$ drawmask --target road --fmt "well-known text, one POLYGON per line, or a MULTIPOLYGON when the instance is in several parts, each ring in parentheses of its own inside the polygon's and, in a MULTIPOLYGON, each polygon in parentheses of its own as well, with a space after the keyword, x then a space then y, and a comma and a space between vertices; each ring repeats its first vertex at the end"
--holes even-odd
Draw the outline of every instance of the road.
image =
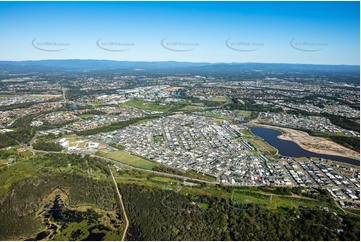
POLYGON ((123 234, 121 241, 124 241, 129 225, 129 221, 127 216, 124 204, 116 181, 114 177, 111 169, 109 164, 108 163, 108 167, 113 181, 115 186, 116 190, 120 203, 123 212, 123 216, 125 220, 125 226, 123 234))
POLYGON ((194 178, 178 175, 167 173, 150 170, 142 169, 143 168, 138 168, 128 165, 125 164, 118 161, 117 161, 107 158, 95 155, 91 155, 94 157, 105 160, 106 161, 117 164, 124 167, 131 169, 139 170, 140 171, 154 174, 164 176, 190 181, 205 183, 210 184, 218 184, 221 182, 216 181, 212 182, 194 178))
MULTIPOLYGON (((194 178, 192 178, 185 176, 178 175, 162 172, 144 169, 135 167, 107 158, 100 156, 94 155, 90 156, 95 157, 102 160, 116 164, 123 167, 140 171, 154 174, 164 176, 190 181, 205 183, 210 184, 220 184, 219 180, 213 182, 194 178)), ((22 146, 33 153, 33 154, 38 153, 59 154, 75 154, 73 153, 67 152, 47 151, 39 150, 35 150, 31 147, 33 146, 28 146, 24 144, 21 144, 22 146)))

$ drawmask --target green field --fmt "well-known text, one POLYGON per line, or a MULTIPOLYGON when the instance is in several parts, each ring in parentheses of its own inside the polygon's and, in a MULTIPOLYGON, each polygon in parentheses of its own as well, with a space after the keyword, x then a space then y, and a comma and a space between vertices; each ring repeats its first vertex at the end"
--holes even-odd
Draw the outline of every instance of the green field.
POLYGON ((297 208, 298 206, 302 206, 308 208, 316 209, 320 206, 327 204, 316 199, 309 198, 300 196, 296 196, 276 195, 271 193, 267 193, 259 191, 247 191, 240 189, 234 189, 231 197, 231 201, 240 204, 261 204, 271 209, 276 209, 279 207, 292 207, 297 208))
POLYGON ((0 94, 0 98, 2 98, 15 97, 19 95, 7 94, 0 94))
POLYGON ((92 114, 82 114, 78 116, 81 118, 87 120, 87 119, 91 119, 96 115, 92 114))
POLYGON ((150 170, 154 169, 153 168, 158 166, 159 165, 155 163, 147 160, 143 158, 133 155, 127 153, 123 151, 119 151, 110 153, 100 152, 100 155, 106 157, 120 162, 125 164, 139 168, 150 170))
POLYGON ((247 139, 246 140, 253 146, 259 150, 263 153, 267 155, 273 155, 277 154, 277 149, 271 146, 265 142, 261 139, 257 137, 247 137, 247 139))
POLYGON ((164 141, 164 137, 162 136, 154 136, 154 142, 159 142, 164 141))
POLYGON ((95 101, 91 103, 91 104, 95 106, 99 106, 103 104, 102 103, 101 101, 95 101))
POLYGON ((225 97, 212 97, 214 98, 210 98, 209 100, 215 102, 227 102, 227 98, 225 97))
POLYGON ((250 115, 251 115, 252 112, 250 111, 240 110, 236 112, 235 113, 241 116, 248 117, 250 115))
POLYGON ((181 108, 180 110, 185 111, 193 111, 201 109, 197 106, 189 105, 186 106, 181 108))
POLYGON ((32 152, 28 151, 23 151, 25 152, 21 152, 19 153, 20 157, 25 158, 31 157, 32 156, 32 152))
POLYGON ((2 172, 0 178, 0 197, 3 196, 14 183, 21 181, 34 176, 41 167, 37 166, 35 166, 29 161, 22 161, 21 163, 17 162, 7 168, 6 172, 2 172))
POLYGON ((204 103, 200 102, 192 102, 192 105, 195 106, 205 106, 204 103))
POLYGON ((0 149, 0 165, 4 163, 10 161, 7 159, 12 158, 16 158, 17 154, 18 154, 17 149, 20 146, 14 146, 16 147, 8 148, 4 148, 0 149))
POLYGON ((121 105, 124 106, 129 106, 140 109, 145 110, 156 111, 160 111, 164 112, 171 111, 169 110, 175 106, 173 105, 161 105, 156 103, 144 101, 144 100, 133 99, 133 100, 128 101, 121 105))

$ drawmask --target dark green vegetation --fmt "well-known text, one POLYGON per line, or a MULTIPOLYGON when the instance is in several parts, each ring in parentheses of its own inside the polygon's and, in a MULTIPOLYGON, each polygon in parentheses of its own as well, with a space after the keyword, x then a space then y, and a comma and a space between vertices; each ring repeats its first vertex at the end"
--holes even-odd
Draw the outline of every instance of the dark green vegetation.
POLYGON ((183 176, 209 181, 214 181, 217 179, 211 175, 199 173, 195 171, 190 170, 188 171, 182 171, 168 166, 162 165, 160 165, 155 167, 151 170, 162 172, 178 175, 183 176))
MULTIPOLYGON (((207 99, 202 100, 196 97, 190 96, 188 96, 184 94, 182 97, 183 98, 191 102, 192 103, 196 103, 203 104, 203 106, 208 107, 216 107, 222 105, 222 102, 221 102, 214 100, 205 100, 207 99)), ((227 102, 227 99, 226 100, 227 102)))
MULTIPOLYGON (((38 233, 42 232, 45 234, 51 233, 50 225, 45 222, 41 216, 37 216, 37 212, 42 208, 43 199, 56 189, 62 189, 69 195, 69 199, 66 203, 66 206, 62 206, 60 214, 49 220, 51 224, 57 225, 57 234, 55 239, 70 240, 65 234, 69 233, 76 237, 77 231, 79 228, 82 232, 77 236, 86 235, 91 235, 92 230, 105 232, 104 237, 110 240, 115 240, 119 239, 121 232, 119 228, 115 228, 111 222, 107 221, 108 214, 114 214, 117 210, 114 187, 108 178, 106 165, 93 158, 56 154, 58 155, 42 155, 28 161, 26 160, 16 163, 8 168, 2 168, 0 172, 0 225, 1 229, 0 234, 0 240, 7 240, 35 238, 38 233), (57 222, 57 218, 60 216, 67 218, 57 222), (101 229, 95 227, 99 225, 104 225, 101 229), (79 225, 75 226, 78 222, 88 226, 79 225), (84 229, 89 227, 90 231, 82 231, 84 229), (85 172, 91 169, 91 173, 85 172), (85 210, 83 213, 77 210, 85 210), (71 169, 68 164, 72 164, 71 169)), ((112 222, 119 225, 119 221, 112 222)))
POLYGON ((33 102, 25 102, 27 103, 22 103, 9 105, 5 106, 0 106, 0 111, 12 110, 18 108, 27 108, 37 103, 33 102))
POLYGON ((10 138, 8 134, 0 134, 0 148, 2 148, 16 145, 18 143, 12 138, 10 138))
POLYGON ((240 204, 221 198, 202 195, 198 196, 184 195, 176 192, 157 189, 151 189, 143 186, 131 185, 124 185, 121 189, 124 197, 126 209, 130 218, 131 223, 127 239, 132 240, 359 240, 359 218, 342 215, 338 215, 319 209, 310 210, 306 209, 281 207, 275 210, 271 210, 255 204, 240 204))
POLYGON ((331 123, 332 123, 337 126, 341 127, 345 129, 356 131, 360 132, 360 124, 351 119, 339 116, 326 114, 324 114, 322 115, 330 119, 331 123))
POLYGON ((55 142, 48 141, 47 139, 41 138, 39 140, 38 138, 35 144, 33 144, 33 148, 36 150, 52 151, 56 151, 58 152, 62 150, 63 148, 59 143, 55 142))
POLYGON ((339 135, 332 135, 327 133, 314 131, 306 130, 302 130, 304 131, 311 135, 321 137, 326 138, 335 142, 350 149, 360 152, 360 138, 358 137, 347 136, 339 135))
POLYGON ((360 152, 360 138, 358 137, 339 136, 338 136, 330 136, 330 140, 331 138, 333 141, 346 147, 354 150, 358 152, 360 152))
POLYGON ((17 160, 18 160, 32 156, 32 153, 29 151, 24 151, 20 149, 18 152, 18 146, 13 146, 15 147, 8 148, 4 148, 0 149, 0 167, 6 163, 9 162, 11 163, 17 160))
MULTIPOLYGON (((185 186, 181 180, 129 169, 122 169, 118 172, 113 172, 118 182, 120 191, 123 198, 130 224, 126 240, 359 240, 359 217, 353 213, 345 214, 337 208, 327 191, 301 188, 243 187, 238 188, 200 184, 193 186, 185 186)), ((87 156, 60 154, 45 154, 23 159, 7 167, 0 168, 0 240, 46 239, 63 240, 120 240, 124 224, 120 216, 114 189, 107 165, 99 159, 87 156)))
MULTIPOLYGON (((112 214, 104 210, 103 211, 98 209, 98 212, 91 208, 87 208, 83 211, 68 209, 61 197, 64 192, 60 190, 56 190, 56 194, 54 198, 44 206, 43 213, 39 216, 44 218, 45 223, 50 225, 49 228, 51 231, 46 230, 39 233, 35 239, 38 240, 41 235, 45 235, 56 240, 92 240, 115 239, 119 238, 119 229, 117 232, 115 228, 119 228, 119 224, 110 224, 114 229, 99 224, 105 215, 111 220, 112 214)), ((114 222, 118 219, 113 216, 114 222)))
POLYGON ((21 143, 28 143, 35 134, 35 128, 30 126, 31 123, 34 117, 34 115, 27 115, 29 116, 22 117, 17 119, 11 127, 12 128, 14 129, 14 132, 11 132, 7 133, 8 139, 13 139, 21 143))
POLYGON ((113 123, 107 126, 101 127, 95 129, 76 132, 79 135, 93 135, 105 132, 109 132, 115 130, 123 128, 130 125, 135 124, 142 122, 148 121, 161 117, 160 115, 151 115, 153 116, 149 116, 142 118, 136 118, 130 119, 126 121, 119 122, 113 123))
POLYGON ((125 106, 129 106, 144 110, 158 111, 165 112, 170 112, 178 110, 186 105, 187 104, 182 103, 178 103, 172 104, 163 105, 158 102, 148 102, 141 99, 133 99, 123 104, 125 106))

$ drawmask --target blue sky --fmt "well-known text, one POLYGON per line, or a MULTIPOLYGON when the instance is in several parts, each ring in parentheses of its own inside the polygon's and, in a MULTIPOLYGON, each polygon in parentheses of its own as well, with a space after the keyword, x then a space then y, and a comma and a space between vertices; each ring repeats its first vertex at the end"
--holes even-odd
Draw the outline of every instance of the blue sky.
POLYGON ((359 2, 86 2, 0 2, 0 60, 79 59, 99 59, 141 61, 169 61, 216 62, 249 62, 282 63, 338 64, 360 64, 360 21, 359 2))

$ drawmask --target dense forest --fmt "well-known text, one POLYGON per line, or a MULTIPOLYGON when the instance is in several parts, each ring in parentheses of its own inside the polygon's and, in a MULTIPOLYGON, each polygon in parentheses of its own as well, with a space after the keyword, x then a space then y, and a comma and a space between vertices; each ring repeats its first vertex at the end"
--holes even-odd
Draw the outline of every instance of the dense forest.
POLYGON ((63 148, 59 143, 55 142, 51 142, 44 139, 38 139, 34 145, 33 143, 33 148, 36 150, 52 151, 56 151, 58 152, 62 150, 63 148))
POLYGON ((17 143, 14 139, 10 137, 6 134, 0 134, 0 148, 3 148, 16 145, 17 143))
POLYGON ((43 198, 50 194, 55 189, 61 189, 65 191, 69 194, 69 200, 65 202, 71 208, 84 204, 101 209, 105 211, 113 211, 117 209, 116 203, 114 185, 109 181, 104 181, 87 177, 82 171, 90 167, 94 172, 98 171, 104 174, 108 173, 106 164, 98 162, 98 160, 87 156, 83 157, 75 155, 55 154, 48 154, 35 157, 29 165, 28 162, 21 165, 16 164, 12 167, 0 169, 0 207, 0 240, 12 240, 25 239, 35 235, 45 226, 40 218, 35 215, 40 208, 43 198), (11 186, 5 194, 3 192, 5 187, 9 186, 8 182, 15 179, 20 180, 11 186), (70 162, 75 167, 71 173, 64 171, 70 162), (29 173, 29 178, 25 178, 29 173), (26 175, 22 173, 26 172, 26 175))
POLYGON ((173 191, 151 189, 146 187, 131 185, 124 185, 119 188, 123 195, 127 212, 131 223, 127 239, 132 240, 356 240, 360 239, 359 219, 343 215, 338 215, 319 209, 313 210, 289 208, 281 208, 274 210, 264 208, 259 205, 243 205, 231 204, 224 199, 208 196, 185 196, 173 191))

